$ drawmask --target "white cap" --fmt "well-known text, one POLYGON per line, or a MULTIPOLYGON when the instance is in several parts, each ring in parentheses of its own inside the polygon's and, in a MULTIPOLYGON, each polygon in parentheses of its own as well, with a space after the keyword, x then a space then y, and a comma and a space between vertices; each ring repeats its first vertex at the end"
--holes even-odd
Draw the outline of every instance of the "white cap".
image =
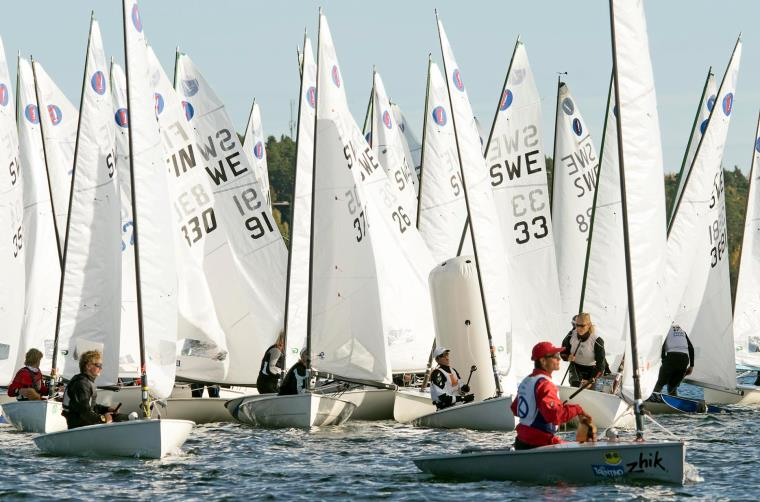
POLYGON ((448 352, 450 352, 450 349, 443 347, 436 347, 436 348, 433 353, 434 358, 436 359, 441 356, 448 352))

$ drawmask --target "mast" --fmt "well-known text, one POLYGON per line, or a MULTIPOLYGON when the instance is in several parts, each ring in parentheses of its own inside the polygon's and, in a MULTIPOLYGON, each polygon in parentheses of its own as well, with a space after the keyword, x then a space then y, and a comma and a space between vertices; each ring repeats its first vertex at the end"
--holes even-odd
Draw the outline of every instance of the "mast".
MULTIPOLYGON (((292 202, 289 225, 291 237, 290 241, 286 274, 285 305, 283 334, 284 332, 283 347, 287 351, 288 322, 290 297, 290 286, 292 265, 293 249, 293 234, 294 228, 293 223, 295 220, 296 192, 298 173, 298 147, 300 136, 301 106, 303 102, 303 89, 305 53, 307 35, 307 31, 304 29, 304 57, 300 59, 299 69, 301 80, 299 87, 298 113, 296 133, 296 164, 292 189, 292 202)), ((312 167, 315 165, 313 160, 312 167)), ((314 182, 312 182, 312 191, 313 187, 314 182)))
POLYGON ((602 142, 598 156, 599 160, 596 176, 596 188, 594 194, 592 206, 592 213, 590 218, 589 231, 589 235, 587 241, 587 249, 585 259, 581 288, 580 300, 578 313, 582 313, 584 304, 586 286, 589 266, 594 224, 596 213, 599 182, 603 160, 603 154, 607 129, 607 122, 609 114, 611 98, 613 90, 614 70, 613 71, 608 92, 603 131, 602 142))
POLYGON ((43 149, 43 156, 45 163, 50 198, 51 208, 53 215, 53 223, 55 234, 56 245, 58 250, 59 262, 60 266, 63 267, 63 255, 60 242, 58 224, 56 213, 51 179, 46 146, 41 105, 39 97, 39 88, 36 73, 34 57, 30 55, 30 63, 32 68, 35 92, 35 97, 38 117, 38 121, 40 128, 40 133, 43 149))
MULTIPOLYGON (((85 87, 87 84, 87 67, 91 42, 92 30, 92 26, 94 19, 94 11, 91 11, 91 18, 86 52, 84 65, 82 87, 80 98, 80 112, 78 115, 78 122, 73 161, 72 174, 68 203, 67 217, 66 222, 66 232, 64 238, 64 243, 61 261, 61 270, 54 337, 50 384, 49 389, 49 395, 52 396, 54 392, 54 382, 55 378, 52 374, 55 370, 57 363, 58 348, 62 310, 62 305, 68 249, 69 237, 69 230, 71 222, 71 214, 77 169, 78 154, 80 139, 80 130, 82 119, 81 109, 85 94, 85 87)), ((35 90, 36 88, 36 77, 35 79, 35 90)))
POLYGON ((429 110, 429 95, 431 80, 431 74, 432 56, 429 52, 428 59, 428 66, 425 99, 423 120, 422 143, 421 147, 420 168, 419 185, 417 201, 417 208, 416 227, 419 228, 419 227, 422 193, 422 184, 424 164, 426 128, 429 110))
MULTIPOLYGON (((560 103, 559 98, 560 94, 560 90, 563 84, 561 78, 562 73, 559 73, 557 80, 557 96, 555 108, 555 117, 554 138, 553 142, 552 165, 552 180, 549 192, 550 200, 550 208, 553 209, 553 201, 554 181, 556 177, 556 153, 557 139, 558 121, 559 123, 558 115, 560 103)), ((564 74, 568 74, 565 71, 564 74)))
MULTIPOLYGON (((314 268, 313 266, 314 244, 315 208, 316 171, 317 137, 318 109, 321 94, 319 85, 320 81, 320 65, 321 31, 322 9, 320 6, 317 39, 316 74, 316 91, 314 125, 314 136, 312 168, 311 206, 310 225, 309 271, 307 313, 307 333, 306 340, 307 356, 311 361, 312 302, 314 268)), ((311 378, 307 378, 307 391, 311 391, 311 378)), ((311 371, 311 363, 306 374, 310 375, 311 371)))
MULTIPOLYGON (((130 122, 128 130, 129 146, 129 156, 132 210, 133 222, 133 234, 135 262, 136 297, 137 303, 138 335, 140 358, 141 384, 141 395, 143 418, 149 418, 150 416, 147 373, 142 299, 138 229, 138 218, 134 166, 133 129, 132 114, 130 113, 130 122)), ((123 6, 123 24, 125 59, 126 92, 128 109, 132 109, 129 73, 129 47, 127 39, 127 28, 126 5, 127 0, 122 0, 123 6)))
MULTIPOLYGON (((372 77, 372 82, 371 91, 369 97, 362 130, 362 134, 366 137, 368 130, 369 125, 369 132, 373 131, 374 98, 375 92, 374 78, 375 72, 375 68, 373 64, 372 77)), ((371 133, 368 142, 372 147, 372 136, 371 133)))
MULTIPOLYGON (((704 101, 710 77, 713 75, 712 71, 712 67, 709 67, 701 96, 695 115, 693 123, 680 168, 676 181, 676 187, 679 187, 686 167, 686 163, 691 145, 694 138, 694 134, 699 120, 700 114, 704 101)), ((672 220, 675 213, 674 209, 675 209, 676 202, 675 200, 669 216, 669 222, 672 220)), ((681 193, 676 193, 676 197, 680 198, 681 193)), ((691 164, 693 164, 694 157, 693 156, 691 164)))
MULTIPOLYGON (((618 144, 618 156, 620 180, 624 246, 629 327, 631 350, 630 362, 632 366, 632 371, 634 391, 634 408, 637 440, 643 440, 644 430, 642 411, 642 398, 638 365, 638 354, 635 309, 633 291, 628 217, 624 160, 622 128, 622 106, 617 106, 616 123, 617 129, 616 133, 618 144)), ((620 95, 615 31, 614 12, 614 0, 609 0, 613 63, 615 103, 620 103, 620 95)))
MULTIPOLYGON (((484 313, 486 328, 490 350, 491 361, 493 374, 496 387, 496 396, 500 397, 503 393, 497 370, 494 344, 490 324, 483 286, 476 241, 474 237, 474 231, 472 231, 473 236, 472 241, 476 268, 482 305, 484 313)), ((444 68, 444 72, 447 76, 446 81, 448 95, 452 118, 452 124, 455 135, 455 142, 457 149, 457 155, 459 163, 468 216, 468 221, 471 221, 469 217, 470 213, 469 197, 465 178, 462 165, 461 153, 456 125, 456 114, 454 110, 451 94, 445 54, 443 60, 444 68)), ((440 31, 440 25, 438 21, 438 15, 437 10, 435 12, 437 25, 439 33, 439 41, 442 54, 444 53, 440 31)), ((463 232, 466 232, 467 226, 466 222, 463 232)))

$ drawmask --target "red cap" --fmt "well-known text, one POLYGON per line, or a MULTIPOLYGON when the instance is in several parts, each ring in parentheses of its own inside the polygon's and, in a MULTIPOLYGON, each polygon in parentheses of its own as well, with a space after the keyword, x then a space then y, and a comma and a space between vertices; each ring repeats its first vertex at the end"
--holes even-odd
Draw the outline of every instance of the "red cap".
POLYGON ((535 361, 541 358, 552 354, 564 352, 564 347, 555 347, 552 343, 548 342, 540 342, 533 347, 532 352, 531 360, 535 361))

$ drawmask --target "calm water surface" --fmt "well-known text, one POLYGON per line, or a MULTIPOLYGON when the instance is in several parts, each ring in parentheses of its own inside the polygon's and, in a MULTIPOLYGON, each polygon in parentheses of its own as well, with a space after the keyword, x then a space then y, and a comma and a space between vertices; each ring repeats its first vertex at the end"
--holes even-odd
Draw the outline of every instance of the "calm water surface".
MULTIPOLYGON (((533 486, 507 482, 443 482, 418 472, 410 459, 420 454, 453 453, 466 446, 494 447, 511 443, 514 434, 419 429, 393 422, 349 422, 340 427, 311 430, 261 430, 238 424, 214 424, 195 427, 181 454, 158 460, 101 460, 47 457, 40 454, 29 436, 0 424, 0 467, 3 473, 0 489, 1 499, 37 499, 78 500, 96 498, 172 500, 211 499, 320 500, 353 499, 436 500, 554 500, 561 496, 581 500, 669 500, 685 498, 708 500, 759 500, 760 454, 756 441, 760 409, 734 407, 729 415, 673 416, 655 417, 664 427, 687 442, 686 460, 692 467, 684 487, 650 485, 630 486, 603 484, 591 486, 533 486)), ((673 437, 649 421, 647 436, 651 438, 667 439, 673 437)))

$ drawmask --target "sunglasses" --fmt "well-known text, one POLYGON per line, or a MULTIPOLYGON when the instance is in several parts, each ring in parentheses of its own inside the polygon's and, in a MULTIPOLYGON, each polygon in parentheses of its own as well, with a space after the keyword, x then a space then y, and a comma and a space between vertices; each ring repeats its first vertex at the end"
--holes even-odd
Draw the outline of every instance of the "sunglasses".
POLYGON ((588 325, 586 324, 580 323, 576 323, 576 327, 585 327, 588 325))
POLYGON ((91 364, 97 368, 99 369, 103 369, 103 364, 101 363, 89 363, 91 364))
POLYGON ((553 359, 559 359, 561 358, 559 354, 559 353, 548 355, 543 357, 553 359))

